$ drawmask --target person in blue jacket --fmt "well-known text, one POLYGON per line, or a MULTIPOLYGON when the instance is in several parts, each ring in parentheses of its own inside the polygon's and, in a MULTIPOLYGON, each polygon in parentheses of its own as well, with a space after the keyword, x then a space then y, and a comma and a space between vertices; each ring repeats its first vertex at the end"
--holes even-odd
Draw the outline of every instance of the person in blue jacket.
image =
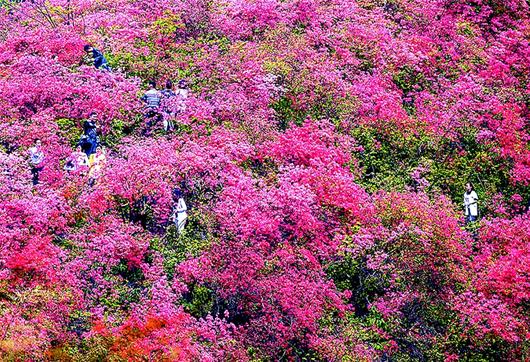
POLYGON ((97 112, 91 112, 88 118, 83 125, 83 134, 79 140, 78 144, 86 154, 90 158, 95 152, 100 143, 100 140, 97 131, 98 126, 97 123, 97 112))
POLYGON ((88 44, 84 46, 84 50, 88 56, 91 56, 94 65, 96 69, 101 69, 109 71, 111 70, 108 64, 106 59, 100 50, 97 49, 88 44))

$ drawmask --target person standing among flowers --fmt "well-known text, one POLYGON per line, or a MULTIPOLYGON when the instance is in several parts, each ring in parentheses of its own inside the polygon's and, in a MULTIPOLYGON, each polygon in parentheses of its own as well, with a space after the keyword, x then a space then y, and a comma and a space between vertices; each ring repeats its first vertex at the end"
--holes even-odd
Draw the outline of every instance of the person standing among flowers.
POLYGON ((180 234, 183 232, 188 215, 187 214, 187 206, 183 198, 181 190, 176 190, 174 194, 174 199, 176 199, 177 203, 172 216, 172 220, 177 228, 178 233, 180 234))
POLYGON ((161 117, 159 108, 162 96, 161 92, 156 89, 156 81, 149 81, 149 88, 141 98, 141 100, 145 102, 146 111, 143 118, 147 121, 147 129, 144 133, 148 134, 152 125, 160 121, 161 117))
POLYGON ((189 91, 186 80, 183 79, 178 82, 178 88, 176 91, 176 95, 178 98, 178 104, 177 111, 180 113, 185 111, 186 109, 186 102, 189 96, 189 91))
POLYGON ((90 161, 93 161, 93 157, 100 142, 97 132, 98 125, 97 124, 97 112, 91 112, 87 120, 84 122, 83 127, 84 133, 80 140, 78 144, 86 154, 90 161))
POLYGON ((35 142, 34 146, 29 149, 30 163, 32 167, 31 170, 32 176, 32 181, 33 185, 37 185, 39 182, 39 174, 43 169, 43 162, 45 157, 44 153, 41 148, 41 142, 38 138, 35 142))
POLYGON ((165 89, 160 92, 162 94, 163 112, 163 122, 164 130, 167 132, 174 128, 172 117, 173 118, 175 114, 171 109, 171 104, 169 104, 171 99, 176 96, 175 92, 173 90, 173 84, 171 80, 167 80, 166 83, 165 89))
POLYGON ((96 154, 95 155, 94 160, 90 166, 89 173, 89 186, 93 186, 101 174, 107 160, 106 155, 105 149, 101 147, 96 150, 96 154))
POLYGON ((476 193, 472 184, 468 182, 466 185, 466 191, 464 194, 464 205, 465 209, 466 223, 478 221, 478 196, 476 193))

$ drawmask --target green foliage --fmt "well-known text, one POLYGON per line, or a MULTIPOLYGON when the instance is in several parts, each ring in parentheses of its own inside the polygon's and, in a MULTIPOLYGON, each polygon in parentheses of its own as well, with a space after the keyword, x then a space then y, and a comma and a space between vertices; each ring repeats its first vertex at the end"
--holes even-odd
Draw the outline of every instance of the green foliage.
POLYGON ((143 120, 141 115, 137 114, 132 118, 133 122, 130 124, 125 124, 122 120, 118 119, 113 119, 110 124, 110 131, 102 138, 102 142, 107 146, 111 148, 117 147, 120 143, 123 137, 131 134, 134 128, 136 128, 143 120))
POLYGON ((78 250, 80 250, 80 248, 74 241, 59 235, 55 235, 53 242, 55 245, 63 249, 67 250, 71 253, 75 253, 78 250))
POLYGON ((270 106, 276 111, 276 117, 278 121, 278 126, 280 130, 286 130, 292 124, 298 125, 298 126, 302 125, 307 115, 307 113, 302 110, 294 108, 292 100, 287 97, 282 97, 270 106))
POLYGON ((172 13, 171 11, 166 11, 165 16, 158 19, 152 24, 152 31, 156 33, 161 34, 165 36, 175 36, 177 30, 186 28, 181 19, 180 15, 172 13))
MULTIPOLYGON (((89 338, 83 339, 78 343, 71 343, 63 344, 49 350, 47 354, 48 361, 75 362, 94 362, 109 361, 108 357, 109 349, 107 344, 103 337, 98 336, 89 338)), ((114 358, 113 361, 117 361, 114 358)))
POLYGON ((404 66, 393 76, 394 83, 402 90, 405 95, 413 91, 417 91, 422 89, 425 81, 425 77, 419 72, 408 66, 404 66))
POLYGON ((197 284, 193 284, 189 287, 189 291, 183 299, 182 304, 186 311, 192 315, 197 318, 203 318, 207 315, 212 312, 214 305, 214 299, 212 291, 208 288, 204 286, 197 284))
MULTIPOLYGON (((114 289, 108 291, 100 297, 99 301, 101 305, 105 307, 108 314, 121 313, 128 311, 131 305, 140 301, 144 289, 144 283, 145 279, 141 269, 130 265, 126 260, 121 260, 118 264, 110 268, 103 278, 110 282, 114 282, 118 286, 114 289)), ((97 265, 93 265, 93 267, 97 267, 97 265)))
POLYGON ((476 142, 476 130, 469 128, 463 132, 464 136, 457 141, 446 139, 435 141, 427 134, 408 135, 404 133, 391 130, 380 130, 373 127, 360 126, 353 130, 352 135, 365 150, 356 154, 362 173, 359 182, 370 192, 381 190, 403 191, 408 187, 416 187, 410 175, 418 167, 426 167, 427 171, 423 176, 429 183, 428 191, 440 191, 449 196, 456 205, 462 205, 462 196, 467 182, 473 183, 479 196, 479 204, 481 212, 485 215, 494 212, 490 207, 492 198, 501 191, 507 201, 514 193, 518 193, 526 197, 528 192, 524 187, 513 185, 510 181, 509 170, 498 159, 492 147, 476 142))
POLYGON ((260 160, 253 158, 249 158, 241 164, 242 168, 251 172, 257 179, 263 177, 275 177, 277 170, 277 166, 272 160, 268 159, 260 160))
POLYGON ((320 89, 316 88, 315 91, 321 93, 321 99, 312 106, 309 112, 310 117, 313 119, 325 119, 334 121, 337 126, 339 126, 341 121, 348 118, 352 113, 353 115, 358 105, 358 100, 350 96, 346 96, 339 98, 334 97, 329 95, 329 92, 324 89, 320 89))
POLYGON ((355 259, 347 253, 341 260, 328 266, 326 273, 334 282, 338 289, 342 291, 347 290, 352 291, 352 296, 349 302, 355 307, 355 313, 360 316, 366 315, 369 311, 369 304, 378 296, 382 295, 384 291, 388 286, 387 276, 378 271, 367 268, 365 258, 355 259))
POLYGON ((173 131, 176 135, 181 136, 191 134, 193 131, 192 126, 190 126, 190 125, 177 122, 175 123, 174 124, 174 129, 173 131))
POLYGON ((71 147, 74 148, 77 144, 81 135, 82 135, 83 131, 82 127, 80 127, 79 122, 73 119, 63 118, 58 118, 56 122, 64 138, 67 139, 71 147))
POLYGON ((355 155, 359 159, 362 172, 362 178, 358 181, 370 192, 375 192, 382 189, 387 190, 404 190, 405 186, 411 184, 410 170, 418 166, 424 154, 428 139, 424 136, 407 136, 400 132, 395 132, 391 130, 387 133, 368 127, 358 127, 353 130, 352 134, 357 141, 365 150, 355 155))
MULTIPOLYGON (((411 92, 423 90, 427 84, 426 80, 423 74, 419 72, 408 66, 404 66, 393 76, 393 80, 397 87, 402 90, 404 97, 408 97, 411 92)), ((409 101, 403 100, 403 107, 409 115, 415 115, 415 109, 413 101, 409 101)))
POLYGON ((156 238, 151 239, 150 248, 155 251, 161 253, 164 258, 164 267, 169 279, 172 279, 175 271, 175 267, 181 262, 191 257, 195 257, 199 255, 208 248, 211 242, 209 239, 203 224, 200 222, 200 215, 195 215, 192 211, 188 217, 187 224, 183 232, 179 234, 175 225, 171 224, 167 228, 165 236, 162 239, 156 238))

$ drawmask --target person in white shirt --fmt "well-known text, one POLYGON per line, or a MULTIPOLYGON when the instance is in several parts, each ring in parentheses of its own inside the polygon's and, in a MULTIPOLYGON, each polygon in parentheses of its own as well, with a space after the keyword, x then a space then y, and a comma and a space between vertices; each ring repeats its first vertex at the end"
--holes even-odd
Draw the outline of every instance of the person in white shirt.
POLYGON ((39 182, 39 174, 41 170, 42 172, 43 167, 42 163, 43 163, 45 156, 41 148, 41 141, 37 139, 35 142, 34 146, 29 149, 30 163, 32 166, 31 172, 33 177, 32 179, 33 185, 37 185, 39 182))
POLYGON ((180 191, 177 191, 174 196, 177 200, 177 204, 174 211, 172 216, 172 220, 177 228, 178 233, 181 234, 184 229, 185 224, 188 216, 187 213, 187 206, 184 200, 180 191))
POLYGON ((478 197, 476 193, 472 184, 467 182, 466 187, 466 191, 464 194, 464 205, 465 209, 466 223, 477 221, 478 217, 478 197))

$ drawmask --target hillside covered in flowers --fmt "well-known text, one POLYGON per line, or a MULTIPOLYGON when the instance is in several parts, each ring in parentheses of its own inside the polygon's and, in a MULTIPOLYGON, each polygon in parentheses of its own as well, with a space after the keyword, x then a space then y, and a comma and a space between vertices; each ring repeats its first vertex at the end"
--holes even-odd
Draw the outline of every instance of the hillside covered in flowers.
POLYGON ((520 361, 530 358, 530 6, 527 0, 40 0, 0 1, 0 361, 520 361), (465 220, 465 184, 472 183, 478 199, 478 220, 465 220), (168 79, 177 85, 178 96, 158 97, 168 79))

